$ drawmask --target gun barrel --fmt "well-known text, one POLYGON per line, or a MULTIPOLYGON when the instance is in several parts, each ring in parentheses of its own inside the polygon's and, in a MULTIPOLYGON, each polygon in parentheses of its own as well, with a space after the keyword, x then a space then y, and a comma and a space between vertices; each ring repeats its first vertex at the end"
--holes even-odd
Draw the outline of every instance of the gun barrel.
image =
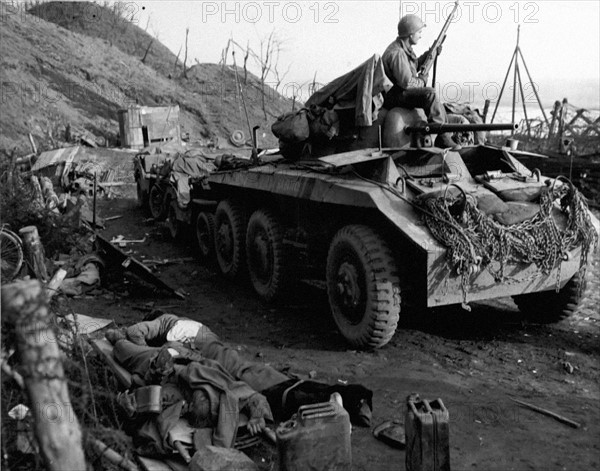
POLYGON ((450 132, 489 131, 504 131, 506 130, 513 131, 518 129, 519 125, 514 123, 506 124, 435 124, 431 123, 427 124, 412 126, 408 126, 403 130, 408 134, 412 133, 431 134, 436 134, 450 132))

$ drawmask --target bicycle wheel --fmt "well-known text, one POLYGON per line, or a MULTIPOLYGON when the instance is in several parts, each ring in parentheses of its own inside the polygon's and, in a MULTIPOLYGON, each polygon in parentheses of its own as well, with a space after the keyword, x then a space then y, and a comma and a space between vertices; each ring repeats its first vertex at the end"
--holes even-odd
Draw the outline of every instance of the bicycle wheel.
POLYGON ((0 241, 1 251, 0 258, 2 282, 8 282, 13 280, 20 270, 23 262, 23 253, 20 241, 16 235, 12 234, 5 230, 0 232, 0 241))

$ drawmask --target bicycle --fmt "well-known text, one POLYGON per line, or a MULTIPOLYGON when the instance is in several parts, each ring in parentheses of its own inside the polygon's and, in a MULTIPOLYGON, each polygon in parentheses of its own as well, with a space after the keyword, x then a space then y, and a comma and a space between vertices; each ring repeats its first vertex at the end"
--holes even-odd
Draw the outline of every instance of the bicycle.
POLYGON ((21 239, 17 234, 7 228, 6 224, 3 224, 0 230, 0 246, 1 250, 0 254, 1 276, 1 282, 9 282, 13 280, 20 271, 23 263, 23 247, 21 239))

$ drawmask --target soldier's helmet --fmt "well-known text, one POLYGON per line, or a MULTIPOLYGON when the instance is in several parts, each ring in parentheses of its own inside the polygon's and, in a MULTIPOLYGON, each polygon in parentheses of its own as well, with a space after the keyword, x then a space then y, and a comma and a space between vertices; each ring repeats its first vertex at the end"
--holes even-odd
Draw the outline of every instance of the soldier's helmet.
POLYGON ((426 25, 417 15, 409 14, 401 18, 398 24, 398 35, 400 38, 407 37, 417 32, 426 26, 426 25))

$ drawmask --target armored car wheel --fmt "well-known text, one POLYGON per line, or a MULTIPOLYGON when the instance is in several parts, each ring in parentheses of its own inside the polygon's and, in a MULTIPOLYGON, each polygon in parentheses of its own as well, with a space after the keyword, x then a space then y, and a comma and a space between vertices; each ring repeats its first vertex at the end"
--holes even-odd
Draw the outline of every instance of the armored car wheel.
POLYGON ((167 211, 167 225, 170 234, 172 238, 176 240, 181 238, 182 232, 181 222, 177 218, 177 201, 174 199, 169 199, 169 203, 167 211))
POLYGON ((392 338, 397 326, 400 310, 400 284, 394 257, 386 242, 371 228, 361 225, 350 225, 341 229, 334 237, 329 249, 326 272, 328 297, 333 317, 343 336, 354 346, 362 348, 375 348, 383 346, 392 338))
POLYGON ((149 195, 149 206, 150 212, 153 218, 160 221, 166 219, 168 212, 168 207, 165 200, 165 191, 158 184, 154 184, 151 189, 149 195))
POLYGON ((215 215, 215 249, 217 262, 222 273, 226 277, 230 279, 234 279, 240 275, 243 270, 245 258, 246 217, 243 208, 232 200, 224 200, 218 204, 215 215))
POLYGON ((513 299, 520 311, 529 319, 535 322, 544 323, 553 323, 564 319, 572 315, 577 309, 582 297, 582 294, 585 289, 585 282, 578 273, 566 283, 564 287, 557 292, 554 290, 514 296, 513 299))
POLYGON ((136 183, 137 196, 138 204, 143 211, 148 212, 149 210, 149 196, 148 192, 143 190, 141 184, 138 179, 136 183))
POLYGON ((266 301, 271 301, 278 297, 284 289, 287 279, 286 260, 283 241, 283 230, 276 217, 270 212, 266 210, 258 210, 250 216, 246 236, 246 244, 247 264, 251 282, 258 295, 266 301))
POLYGON ((215 219, 213 214, 204 211, 199 213, 196 222, 196 235, 200 257, 203 259, 210 259, 214 254, 215 219))

